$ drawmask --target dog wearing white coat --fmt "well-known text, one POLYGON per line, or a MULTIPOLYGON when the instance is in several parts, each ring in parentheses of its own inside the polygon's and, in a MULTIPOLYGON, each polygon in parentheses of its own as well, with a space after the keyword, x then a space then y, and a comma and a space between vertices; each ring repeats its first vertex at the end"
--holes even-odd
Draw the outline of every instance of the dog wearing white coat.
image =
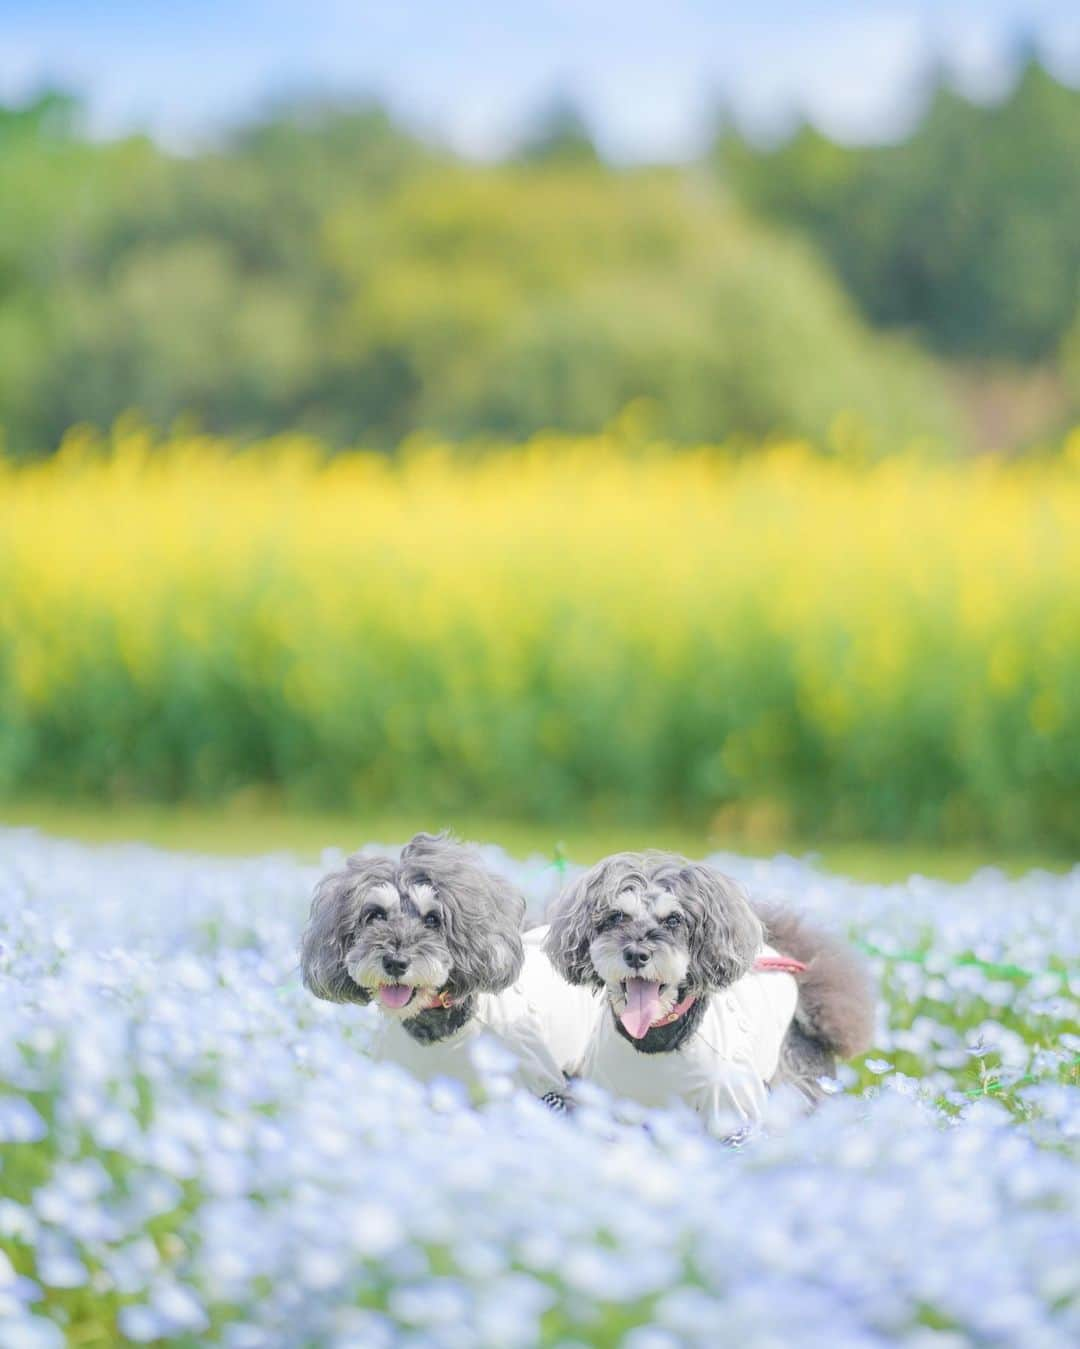
POLYGON ((372 1055, 399 1063, 423 1081, 450 1076, 475 1089, 480 1080, 473 1051, 478 1037, 484 1034, 507 1050, 517 1064, 512 1073, 518 1083, 557 1108, 565 1098, 566 1070, 580 1061, 593 1015, 594 996, 586 989, 569 990, 544 953, 545 927, 522 934, 526 900, 506 879, 489 869, 474 850, 448 836, 420 833, 402 849, 399 859, 355 853, 317 885, 301 946, 301 967, 304 985, 316 996, 333 1002, 376 1005, 381 1015, 372 1055))
POLYGON ((804 923, 787 909, 755 910, 738 883, 713 869, 668 852, 617 853, 595 865, 565 889, 552 908, 546 951, 570 986, 599 991, 606 1006, 595 1019, 577 1073, 618 1096, 655 1107, 682 1101, 698 1111, 712 1132, 724 1137, 762 1119, 769 1089, 790 1082, 810 1104, 823 1095, 819 1079, 834 1073, 837 1058, 853 1057, 870 1046, 874 1002, 864 970, 849 947, 804 923))

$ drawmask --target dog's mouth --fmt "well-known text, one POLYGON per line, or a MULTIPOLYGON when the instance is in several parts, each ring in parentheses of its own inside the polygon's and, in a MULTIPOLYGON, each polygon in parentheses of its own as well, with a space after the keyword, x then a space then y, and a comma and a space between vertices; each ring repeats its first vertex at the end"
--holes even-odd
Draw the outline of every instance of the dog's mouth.
POLYGON ((384 1007, 391 1010, 401 1010, 410 1004, 416 996, 417 989, 413 986, 404 984, 382 984, 375 991, 380 1004, 384 1007))
POLYGON ((410 1008, 410 1017, 425 1011, 444 1010, 457 1005, 456 1000, 446 987, 439 990, 424 986, 395 983, 382 983, 373 990, 380 1005, 390 1011, 401 1011, 410 1008))
POLYGON ((620 1022, 629 1035, 636 1040, 642 1039, 654 1023, 662 1019, 666 1013, 665 997, 672 992, 671 986, 660 982, 628 977, 621 985, 626 1004, 619 1016, 620 1022))

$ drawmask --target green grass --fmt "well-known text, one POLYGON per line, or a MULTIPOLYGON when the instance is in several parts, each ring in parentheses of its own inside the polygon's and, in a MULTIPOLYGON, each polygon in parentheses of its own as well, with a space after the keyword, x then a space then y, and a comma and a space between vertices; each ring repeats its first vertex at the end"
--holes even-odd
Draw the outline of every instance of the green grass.
POLYGON ((224 855, 248 855, 282 850, 315 860, 326 847, 354 848, 365 842, 400 843, 419 829, 452 828, 464 838, 499 844, 514 856, 563 854, 585 864, 620 848, 662 847, 698 857, 718 849, 768 857, 783 850, 797 856, 815 855, 826 870, 860 880, 886 882, 900 880, 914 873, 956 881, 966 879, 982 867, 995 864, 1013 876, 1037 868, 1060 872, 1067 870, 1074 859, 1034 851, 1004 853, 972 847, 942 849, 866 842, 815 845, 809 840, 766 840, 720 834, 676 821, 647 826, 614 822, 602 824, 568 822, 561 826, 461 815, 438 817, 397 813, 304 814, 235 807, 217 808, 151 805, 98 807, 40 801, 0 804, 0 825, 31 826, 51 835, 93 842, 140 841, 165 848, 224 855))

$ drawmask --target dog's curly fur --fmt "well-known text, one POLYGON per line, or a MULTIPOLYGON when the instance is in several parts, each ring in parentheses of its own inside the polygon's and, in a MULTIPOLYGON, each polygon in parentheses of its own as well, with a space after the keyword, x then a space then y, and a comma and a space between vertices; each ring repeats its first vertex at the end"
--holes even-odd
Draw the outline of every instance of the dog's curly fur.
POLYGON ((854 1058, 867 1051, 871 1045, 874 1027, 874 1002, 867 969, 848 943, 814 926, 785 905, 756 903, 755 907, 764 925, 767 942, 781 952, 805 964, 807 970, 798 976, 799 994, 796 1018, 802 1027, 839 1059, 854 1058))
POLYGON ((758 903, 754 905, 763 923, 768 944, 808 966, 797 978, 798 994, 795 1017, 782 1046, 779 1071, 772 1084, 790 1083, 811 1103, 821 1098, 820 1078, 834 1075, 837 1061, 857 1057, 870 1049, 874 1027, 874 1000, 868 972, 848 943, 814 926, 785 905, 758 903))
MULTIPOLYGON (((335 1002, 370 1003, 380 981, 378 968, 384 957, 404 961, 401 982, 411 982, 406 971, 416 967, 425 977, 415 980, 432 992, 444 993, 459 1011, 446 1022, 460 1021, 460 1007, 475 993, 499 993, 515 982, 524 959, 521 931, 526 909, 524 897, 507 881, 487 869, 474 851, 446 834, 419 833, 403 848, 399 859, 355 853, 317 885, 300 949, 303 984, 317 997, 335 1002), (390 896, 389 912, 378 908, 383 896, 390 896), (374 903, 376 921, 366 920, 374 903)), ((423 1015, 418 1008, 409 1015, 421 1029, 423 1015)))

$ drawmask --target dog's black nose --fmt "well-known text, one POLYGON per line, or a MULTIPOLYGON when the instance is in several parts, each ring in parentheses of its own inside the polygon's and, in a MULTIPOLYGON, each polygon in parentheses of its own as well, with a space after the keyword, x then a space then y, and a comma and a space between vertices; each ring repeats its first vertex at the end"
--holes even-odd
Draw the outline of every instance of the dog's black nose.
POLYGON ((639 969, 649 962, 650 955, 647 949, 639 946, 628 946, 624 948, 624 961, 631 969, 639 969))
POLYGON ((383 957, 382 963, 384 970, 388 975, 394 978, 398 978, 403 975, 408 967, 408 961, 396 956, 388 955, 383 957))

